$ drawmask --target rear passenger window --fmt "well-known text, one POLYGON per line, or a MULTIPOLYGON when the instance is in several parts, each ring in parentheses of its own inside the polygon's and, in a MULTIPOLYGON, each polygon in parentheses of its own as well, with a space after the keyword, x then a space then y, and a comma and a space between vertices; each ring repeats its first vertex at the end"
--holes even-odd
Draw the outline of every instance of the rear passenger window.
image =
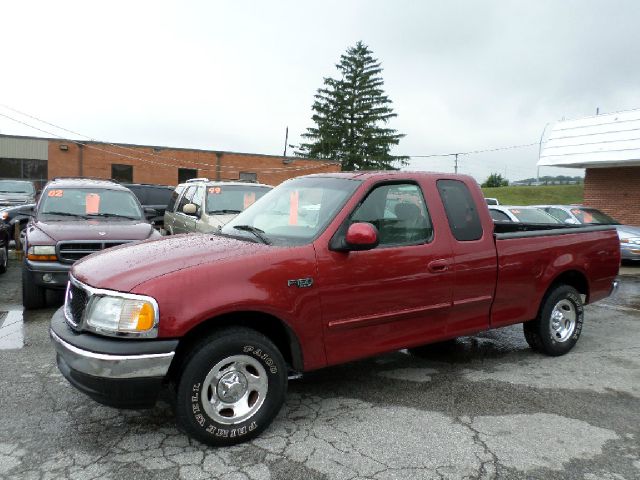
POLYGON ((420 189, 416 184, 390 184, 378 186, 372 190, 351 216, 351 223, 360 222, 367 222, 372 224, 379 230, 379 245, 413 245, 427 242, 431 240, 433 231, 431 221, 420 189))
POLYGON ((455 238, 460 241, 469 241, 481 239, 483 233, 482 226, 478 214, 477 209, 470 192, 467 187, 463 182, 456 180, 438 180, 437 186, 444 205, 449 225, 452 232, 455 238))
POLYGON ((155 187, 147 190, 147 194, 145 199, 148 205, 159 205, 166 206, 169 202, 172 195, 172 190, 169 188, 155 187))

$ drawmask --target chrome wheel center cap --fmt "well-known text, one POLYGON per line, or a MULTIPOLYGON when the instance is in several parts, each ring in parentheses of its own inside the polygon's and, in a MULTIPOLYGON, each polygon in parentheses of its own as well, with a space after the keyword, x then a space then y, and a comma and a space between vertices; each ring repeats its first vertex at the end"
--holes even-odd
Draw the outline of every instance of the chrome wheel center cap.
POLYGON ((235 403, 247 393, 248 383, 246 378, 242 373, 235 371, 227 373, 220 378, 217 387, 217 394, 220 399, 221 400, 226 403, 235 403))

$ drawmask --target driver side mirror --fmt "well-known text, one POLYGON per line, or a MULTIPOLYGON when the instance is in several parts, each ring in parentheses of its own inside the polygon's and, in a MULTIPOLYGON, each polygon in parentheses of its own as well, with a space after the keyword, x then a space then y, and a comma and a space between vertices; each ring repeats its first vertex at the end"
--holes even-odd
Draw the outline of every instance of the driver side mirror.
POLYGON ((187 214, 187 215, 199 217, 198 207, 194 204, 193 203, 189 203, 183 206, 183 213, 187 214))
POLYGON ((26 205, 19 208, 16 213, 19 215, 31 216, 31 217, 35 216, 35 205, 31 204, 33 205, 26 205))
POLYGON ((361 251, 373 249, 377 247, 379 243, 379 238, 378 231, 374 225, 366 222, 357 222, 349 226, 344 237, 339 234, 331 240, 330 249, 336 251, 361 251))

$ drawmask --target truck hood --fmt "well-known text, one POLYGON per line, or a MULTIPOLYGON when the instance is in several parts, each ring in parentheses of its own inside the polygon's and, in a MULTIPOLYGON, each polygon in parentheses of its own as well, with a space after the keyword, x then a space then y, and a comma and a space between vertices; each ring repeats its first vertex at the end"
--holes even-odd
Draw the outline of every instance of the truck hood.
POLYGON ((263 253, 270 248, 265 245, 208 234, 189 234, 187 235, 177 235, 131 245, 122 245, 87 257, 74 264, 71 274, 77 279, 93 287, 128 292, 147 280, 200 264, 218 262, 235 257, 245 258, 263 253))
POLYGON ((33 195, 24 193, 25 194, 17 193, 0 192, 0 205, 7 205, 24 204, 33 202, 33 195))
POLYGON ((120 220, 114 221, 110 220, 106 221, 97 219, 85 220, 80 220, 76 219, 69 221, 40 221, 35 222, 34 227, 38 229, 55 241, 84 240, 98 240, 102 241, 111 240, 143 240, 149 238, 154 228, 148 223, 136 220, 120 220))

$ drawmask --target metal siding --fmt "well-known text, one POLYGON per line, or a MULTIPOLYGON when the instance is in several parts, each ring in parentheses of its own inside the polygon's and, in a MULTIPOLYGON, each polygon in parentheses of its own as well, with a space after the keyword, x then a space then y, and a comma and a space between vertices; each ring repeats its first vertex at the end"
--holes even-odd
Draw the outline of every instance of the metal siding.
POLYGON ((48 140, 44 140, 17 138, 5 137, 0 136, 0 158, 25 159, 48 160, 48 140))
POLYGON ((640 110, 632 110, 574 120, 557 122, 552 130, 538 161, 538 166, 598 167, 613 166, 640 166, 640 110))

